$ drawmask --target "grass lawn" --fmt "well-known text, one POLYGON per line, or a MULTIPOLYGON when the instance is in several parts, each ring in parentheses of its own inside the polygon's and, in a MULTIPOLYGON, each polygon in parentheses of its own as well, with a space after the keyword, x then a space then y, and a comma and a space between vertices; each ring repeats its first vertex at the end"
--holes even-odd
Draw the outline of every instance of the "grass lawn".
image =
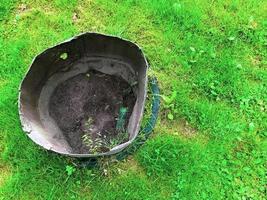
POLYGON ((266 199, 267 193, 267 40, 267 2, 263 0, 232 0, 219 1, 189 0, 185 1, 159 0, 71 0, 0 0, 0 189, 0 199, 94 199, 98 200, 151 199, 186 199, 190 200, 211 199, 266 199), (79 169, 73 164, 73 160, 44 150, 33 143, 21 129, 17 109, 18 87, 34 56, 51 46, 79 33, 87 31, 99 32, 123 37, 139 44, 143 49, 151 64, 150 75, 156 75, 159 81, 161 92, 168 101, 162 100, 161 110, 157 125, 151 137, 139 150, 122 162, 112 162, 108 159, 102 160, 100 169, 79 169))

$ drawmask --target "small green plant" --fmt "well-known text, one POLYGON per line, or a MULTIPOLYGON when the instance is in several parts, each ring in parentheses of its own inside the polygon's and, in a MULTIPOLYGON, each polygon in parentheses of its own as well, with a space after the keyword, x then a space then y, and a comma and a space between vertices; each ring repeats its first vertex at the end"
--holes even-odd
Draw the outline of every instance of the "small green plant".
POLYGON ((66 53, 62 53, 60 56, 61 59, 66 60, 68 58, 68 54, 65 52, 66 53))
POLYGON ((178 110, 175 105, 175 101, 177 96, 177 91, 173 91, 171 95, 170 96, 160 95, 162 97, 164 104, 163 102, 163 106, 167 111, 167 117, 169 120, 173 120, 174 119, 174 115, 178 112, 178 110))
POLYGON ((89 117, 85 124, 86 129, 90 130, 91 127, 93 123, 93 119, 90 117, 89 117))
POLYGON ((117 133, 119 134, 115 137, 111 139, 110 140, 110 141, 106 143, 106 146, 110 149, 111 149, 116 146, 120 144, 121 144, 127 140, 129 136, 127 132, 123 132, 121 133, 117 133))
MULTIPOLYGON (((83 143, 87 146, 90 152, 90 153, 95 154, 100 153, 102 148, 112 149, 114 147, 122 143, 126 140, 128 139, 128 133, 124 131, 125 132, 118 132, 117 136, 113 138, 109 139, 104 135, 103 138, 100 133, 96 133, 96 134, 94 138, 91 132, 91 130, 90 132, 93 123, 93 119, 90 117, 89 117, 85 124, 86 130, 82 138, 83 143)), ((123 130, 124 128, 120 126, 120 131, 121 129, 123 130)))
POLYGON ((83 143, 89 148, 91 148, 93 144, 93 139, 92 141, 91 135, 85 134, 82 136, 83 143))
POLYGON ((72 166, 68 165, 67 164, 65 171, 66 171, 68 176, 71 176, 76 170, 76 168, 72 166))
POLYGON ((102 139, 101 140, 101 136, 98 132, 96 135, 97 135, 94 139, 92 135, 91 128, 93 123, 93 119, 90 117, 89 117, 85 124, 86 130, 82 138, 83 143, 87 146, 90 152, 90 153, 94 154, 98 153, 100 148, 102 147, 104 143, 102 139))
POLYGON ((91 134, 85 133, 82 137, 83 142, 88 148, 90 152, 90 153, 95 154, 100 152, 100 148, 103 146, 105 146, 105 142, 104 141, 101 137, 97 137, 93 138, 91 134))

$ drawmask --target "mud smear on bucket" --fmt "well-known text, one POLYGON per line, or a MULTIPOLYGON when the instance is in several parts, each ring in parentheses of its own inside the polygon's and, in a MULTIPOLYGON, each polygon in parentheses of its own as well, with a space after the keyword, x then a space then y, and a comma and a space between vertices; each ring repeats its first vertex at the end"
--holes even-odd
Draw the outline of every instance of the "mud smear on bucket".
POLYGON ((119 76, 106 74, 93 70, 91 70, 86 73, 79 74, 66 80, 58 85, 52 94, 49 104, 49 115, 55 120, 73 151, 73 153, 96 153, 109 151, 113 147, 122 143, 128 140, 127 127, 129 119, 132 113, 136 98, 132 89, 131 85, 119 76), (127 108, 127 111, 122 129, 118 130, 116 126, 121 108, 127 108))

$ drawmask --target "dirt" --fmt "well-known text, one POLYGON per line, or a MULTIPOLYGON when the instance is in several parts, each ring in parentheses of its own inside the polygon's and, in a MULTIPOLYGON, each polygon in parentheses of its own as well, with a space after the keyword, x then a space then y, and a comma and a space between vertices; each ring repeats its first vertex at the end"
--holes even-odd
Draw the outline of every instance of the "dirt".
POLYGON ((96 153, 109 151, 113 142, 117 145, 126 141, 129 138, 122 135, 127 133, 116 130, 116 125, 119 114, 120 107, 127 107, 127 112, 123 129, 124 127, 125 131, 136 100, 136 98, 131 87, 125 80, 118 76, 105 74, 91 70, 86 73, 77 75, 65 81, 57 86, 50 99, 49 106, 49 112, 51 117, 55 120, 73 151, 72 153, 96 153))

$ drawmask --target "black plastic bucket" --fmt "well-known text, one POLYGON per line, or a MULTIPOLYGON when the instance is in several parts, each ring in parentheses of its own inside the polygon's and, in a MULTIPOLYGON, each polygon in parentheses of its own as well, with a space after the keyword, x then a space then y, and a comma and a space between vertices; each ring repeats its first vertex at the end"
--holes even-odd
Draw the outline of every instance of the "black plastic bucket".
POLYGON ((84 33, 46 50, 37 56, 33 61, 20 87, 19 104, 19 110, 20 118, 23 129, 33 141, 44 148, 58 153, 75 157, 92 157, 115 154, 123 150, 134 141, 139 132, 145 103, 147 88, 147 75, 148 63, 141 49, 135 44, 131 42, 117 37, 94 33, 84 33))

